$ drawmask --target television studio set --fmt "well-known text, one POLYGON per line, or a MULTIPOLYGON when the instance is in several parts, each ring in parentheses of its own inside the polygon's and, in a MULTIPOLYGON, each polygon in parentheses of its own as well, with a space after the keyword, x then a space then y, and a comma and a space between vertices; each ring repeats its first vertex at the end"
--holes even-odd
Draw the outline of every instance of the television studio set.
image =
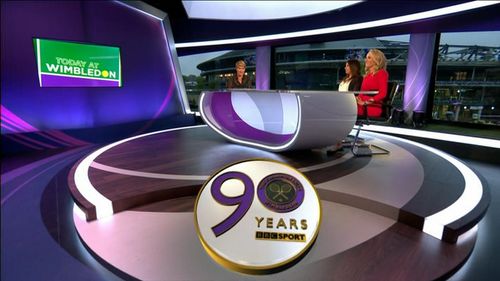
POLYGON ((135 1, 118 0, 28 1, 1 0, 1 280, 163 280, 500 280, 500 1, 213 1, 209 0, 135 1))

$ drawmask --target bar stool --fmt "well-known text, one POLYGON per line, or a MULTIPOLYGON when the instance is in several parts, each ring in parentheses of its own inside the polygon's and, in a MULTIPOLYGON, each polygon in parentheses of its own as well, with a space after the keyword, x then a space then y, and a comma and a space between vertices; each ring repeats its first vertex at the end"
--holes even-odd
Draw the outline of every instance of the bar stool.
MULTIPOLYGON (((356 134, 352 143, 351 147, 351 151, 354 156, 358 157, 365 156, 380 155, 389 154, 390 151, 377 145, 371 144, 366 144, 359 136, 359 134, 363 125, 368 125, 371 123, 367 117, 365 118, 360 118, 356 121, 356 125, 358 125, 356 134)), ((365 105, 365 114, 367 109, 365 105)))
MULTIPOLYGON (((377 145, 364 143, 359 136, 361 129, 364 125, 370 125, 370 120, 368 116, 368 108, 370 105, 367 104, 363 105, 364 109, 364 116, 358 116, 356 123, 357 127, 357 131, 351 146, 351 151, 356 157, 364 156, 381 155, 390 153, 390 151, 377 145)), ((395 93, 399 87, 396 83, 395 87, 390 85, 391 93, 387 95, 387 96, 381 104, 383 108, 388 105, 388 102, 392 103, 393 99, 395 93)))

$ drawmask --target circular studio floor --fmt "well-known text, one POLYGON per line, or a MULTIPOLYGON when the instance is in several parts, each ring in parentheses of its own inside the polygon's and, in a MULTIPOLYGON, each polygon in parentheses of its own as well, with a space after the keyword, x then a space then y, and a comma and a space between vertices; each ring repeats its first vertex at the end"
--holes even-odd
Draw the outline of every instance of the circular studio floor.
POLYGON ((454 158, 434 149, 416 143, 386 135, 362 132, 365 142, 378 145, 389 150, 391 154, 357 158, 346 148, 340 152, 329 154, 322 150, 314 150, 274 153, 229 143, 205 126, 195 126, 152 133, 120 141, 97 150, 77 163, 70 172, 69 180, 70 190, 79 208, 75 206, 74 223, 81 239, 93 255, 98 256, 100 261, 127 276, 150 280, 326 280, 423 280, 439 278, 453 272, 466 260, 473 248, 476 238, 475 225, 487 208, 481 182, 473 172, 454 158), (318 238, 309 252, 294 266, 273 274, 256 276, 237 273, 221 267, 208 256, 199 241, 195 230, 193 212, 194 200, 203 183, 209 176, 230 163, 253 158, 272 159, 287 163, 299 170, 315 185, 321 200, 323 217, 318 238), (98 219, 105 212, 113 214, 98 219), (451 212, 455 217, 445 218, 451 212), (469 198, 476 198, 476 202, 470 202, 469 198), (464 214, 456 214, 458 208, 464 214))

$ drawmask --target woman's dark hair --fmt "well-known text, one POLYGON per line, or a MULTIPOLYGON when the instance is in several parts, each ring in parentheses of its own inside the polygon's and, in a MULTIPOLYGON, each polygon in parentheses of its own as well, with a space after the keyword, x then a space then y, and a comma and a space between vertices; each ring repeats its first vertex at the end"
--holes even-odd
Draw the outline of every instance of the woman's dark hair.
POLYGON ((351 59, 347 61, 348 66, 349 65, 351 72, 351 79, 346 75, 343 79, 342 81, 352 80, 352 78, 356 77, 361 76, 360 72, 361 66, 359 61, 355 59, 351 59))

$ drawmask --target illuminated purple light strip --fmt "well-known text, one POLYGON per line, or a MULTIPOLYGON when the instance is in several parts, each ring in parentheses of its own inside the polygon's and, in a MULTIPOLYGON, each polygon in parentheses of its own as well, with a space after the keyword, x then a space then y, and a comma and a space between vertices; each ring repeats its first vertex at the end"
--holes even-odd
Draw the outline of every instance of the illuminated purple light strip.
POLYGON ((256 82, 255 80, 256 85, 256 89, 261 90, 270 90, 270 81, 269 77, 271 77, 270 73, 271 69, 270 63, 271 63, 271 46, 262 46, 256 48, 256 82))
POLYGON ((54 137, 67 142, 73 145, 87 145, 90 143, 88 142, 77 139, 62 132, 57 130, 54 130, 50 131, 44 132, 54 137))
POLYGON ((173 94, 173 91, 176 87, 183 112, 188 114, 192 113, 186 96, 184 87, 182 83, 178 83, 179 79, 182 79, 182 75, 173 58, 177 56, 175 46, 169 24, 167 14, 164 13, 153 8, 153 10, 136 3, 134 1, 130 1, 130 3, 122 3, 120 0, 115 2, 135 11, 156 19, 161 26, 162 33, 165 41, 166 52, 168 56, 168 62, 170 66, 172 80, 171 83, 178 82, 169 86, 169 91, 152 120, 148 122, 134 134, 140 134, 154 122, 168 104, 173 94))
POLYGON ((17 136, 18 135, 8 134, 7 135, 3 135, 1 136, 12 140, 14 140, 13 141, 21 144, 27 147, 37 150, 42 150, 44 149, 38 146, 35 146, 29 143, 19 139, 17 136))
POLYGON ((22 128, 24 132, 37 131, 38 131, 38 129, 32 126, 17 116, 1 104, 1 111, 2 121, 9 120, 13 122, 13 124, 16 124, 16 127, 22 128))
POLYGON ((77 148, 51 156, 45 158, 31 163, 2 174, 1 177, 1 183, 2 185, 6 184, 12 180, 36 169, 44 165, 53 161, 57 161, 63 159, 72 155, 77 152, 82 150, 86 148, 77 148))
POLYGON ((71 144, 62 140, 57 139, 44 132, 37 132, 36 134, 40 135, 40 136, 44 137, 49 140, 64 146, 70 146, 71 144))
POLYGON ((432 70, 432 63, 435 40, 435 34, 410 34, 410 40, 409 55, 406 76, 406 80, 410 82, 405 84, 405 88, 403 100, 403 107, 405 111, 411 114, 414 111, 421 111, 425 112, 426 108, 427 94, 429 87, 430 74, 432 70))
POLYGON ((3 117, 1 127, 5 128, 8 131, 15 133, 24 133, 25 131, 21 128, 11 121, 3 117))
MULTIPOLYGON (((45 138, 64 146, 76 145, 75 146, 90 144, 88 142, 82 141, 72 137, 57 130, 53 131, 42 132, 25 121, 13 113, 2 105, 1 108, 1 118, 2 122, 1 127, 2 127, 14 133, 23 133, 32 132, 45 138)), ((17 138, 10 138, 13 140, 27 146, 31 148, 40 149, 39 147, 35 148, 33 145, 29 145, 25 142, 20 140, 23 139, 27 141, 38 144, 43 147, 50 148, 55 148, 55 147, 38 141, 25 136, 17 135, 17 138)))
POLYGON ((175 78, 176 80, 175 74, 173 74, 171 79, 167 94, 163 100, 162 103, 157 111, 153 117, 153 119, 157 119, 163 110, 165 109, 169 102, 173 94, 175 83, 175 78))
MULTIPOLYGON (((190 108, 186 93, 185 92, 185 88, 181 87, 179 81, 179 75, 182 80, 182 74, 180 71, 180 66, 176 67, 176 63, 174 61, 174 57, 178 59, 176 53, 175 44, 173 40, 172 32, 170 28, 170 24, 166 17, 161 19, 160 23, 162 26, 163 35, 166 45, 166 50, 169 57, 169 61, 171 73, 172 80, 174 80, 170 82, 178 82, 171 86, 173 89, 175 85, 176 86, 178 97, 181 103, 182 108, 184 113, 190 113, 190 108), (167 35, 167 31, 169 31, 170 37, 172 41, 169 40, 169 36, 167 35), (167 21, 164 20, 167 19, 167 21)), ((172 95, 172 91, 170 91, 169 95, 172 95)))
POLYGON ((9 123, 10 121, 2 120, 3 122, 1 123, 1 127, 5 128, 7 130, 15 133, 19 132, 23 132, 22 131, 14 127, 9 126, 11 125, 14 125, 9 123), (9 124, 7 124, 8 122, 9 124))
POLYGON ((26 136, 22 134, 17 134, 14 136, 18 139, 21 139, 25 141, 29 142, 33 144, 39 145, 41 147, 50 148, 52 149, 57 147, 52 145, 51 145, 26 136))
MULTIPOLYGON (((161 113, 167 106, 172 97, 176 82, 178 79, 175 70, 174 63, 172 58, 172 54, 170 50, 169 43, 163 21, 164 19, 155 16, 127 4, 124 5, 129 8, 147 15, 159 20, 159 23, 163 32, 163 36, 166 44, 166 48, 168 57, 170 64, 171 73, 171 77, 169 86, 168 91, 160 106, 154 115, 152 119, 151 119, 138 130, 132 135, 142 134, 146 129, 150 127, 153 122, 159 117, 161 113)), ((181 102, 183 99, 181 96, 180 98, 181 102)), ((120 3, 118 0, 118 3, 122 4, 124 3, 120 3)), ((178 90, 180 95, 180 90, 178 90)))
POLYGON ((12 197, 15 193, 21 189, 30 182, 35 179, 41 175, 42 175, 53 168, 58 165, 66 159, 62 159, 54 163, 48 167, 44 169, 38 173, 29 178, 21 184, 16 186, 16 188, 2 198, 1 203, 2 207, 6 201, 12 197))
POLYGON ((152 123, 156 120, 161 113, 168 104, 173 94, 174 86, 175 86, 174 79, 171 79, 169 87, 167 94, 163 100, 162 103, 152 119, 151 119, 143 126, 137 131, 132 135, 135 135, 143 133, 146 129, 150 127, 152 123))

